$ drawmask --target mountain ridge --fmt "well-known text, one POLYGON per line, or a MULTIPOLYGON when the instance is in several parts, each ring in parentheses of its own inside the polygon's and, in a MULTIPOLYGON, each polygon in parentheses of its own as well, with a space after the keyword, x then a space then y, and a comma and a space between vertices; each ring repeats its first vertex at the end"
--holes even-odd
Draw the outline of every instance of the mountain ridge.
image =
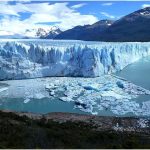
MULTIPOLYGON (((5 31, 5 32, 6 35, 0 35, 0 38, 4 38, 5 39, 9 38, 16 39, 52 39, 56 37, 56 36, 62 32, 58 27, 54 26, 47 29, 41 28, 33 29, 35 28, 31 29, 27 29, 23 32, 25 33, 19 33, 21 34, 17 33, 18 34, 10 32, 9 31, 5 31)), ((0 32, 4 32, 4 31, 1 31, 0 29, 0 32)))
POLYGON ((110 20, 104 19, 106 20, 101 20, 91 25, 85 25, 83 26, 79 25, 67 30, 63 31, 60 30, 59 27, 54 26, 46 29, 42 28, 34 29, 26 29, 26 31, 22 33, 13 33, 9 31, 6 31, 0 30, 1 35, 0 36, 1 40, 3 37, 4 39, 8 38, 17 39, 58 39, 73 40, 94 41, 115 42, 146 42, 150 41, 150 7, 145 7, 145 8, 138 10, 123 17, 118 20, 110 20))
POLYGON ((112 20, 101 20, 91 25, 77 26, 73 28, 63 32, 57 35, 55 39, 69 39, 84 40, 90 40, 96 36, 97 36, 103 31, 109 27, 109 26, 113 24, 114 21, 112 20), (83 37, 85 38, 82 38, 83 37))
MULTIPOLYGON (((134 12, 125 16, 120 19, 113 22, 107 26, 107 23, 104 29, 101 24, 100 25, 95 27, 94 24, 87 27, 93 27, 93 30, 91 30, 95 32, 90 32, 83 27, 85 26, 82 26, 84 33, 85 34, 74 33, 74 29, 77 27, 75 27, 72 29, 65 31, 60 34, 56 36, 56 39, 70 39, 79 40, 96 41, 115 42, 144 42, 150 41, 150 7, 146 7, 146 8, 141 9, 134 12), (71 36, 72 35, 76 34, 78 35, 77 38, 71 37, 66 35, 69 31, 71 36), (87 37, 88 35, 88 39, 87 37)), ((82 33, 83 31, 79 31, 82 33)))

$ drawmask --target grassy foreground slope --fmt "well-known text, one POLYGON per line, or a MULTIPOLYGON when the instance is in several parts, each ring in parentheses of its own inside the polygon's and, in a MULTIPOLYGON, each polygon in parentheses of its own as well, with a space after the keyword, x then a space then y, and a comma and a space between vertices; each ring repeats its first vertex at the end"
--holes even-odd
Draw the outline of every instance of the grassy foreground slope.
POLYGON ((4 112, 0 111, 0 148, 150 148, 150 128, 146 127, 138 126, 137 123, 140 120, 137 118, 125 118, 105 117, 101 117, 81 115, 74 114, 60 113, 53 113, 45 115, 39 115, 22 113, 4 112))

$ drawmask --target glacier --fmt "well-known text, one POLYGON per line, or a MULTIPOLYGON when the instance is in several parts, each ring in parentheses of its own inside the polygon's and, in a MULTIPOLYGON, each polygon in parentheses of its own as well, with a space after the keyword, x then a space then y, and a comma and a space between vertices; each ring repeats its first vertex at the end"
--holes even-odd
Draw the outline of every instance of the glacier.
MULTIPOLYGON (((109 74, 121 70, 128 65, 146 56, 150 55, 150 42, 131 42, 117 43, 109 42, 111 43, 105 42, 91 42, 83 41, 45 40, 0 40, 0 80, 15 79, 21 79, 41 77, 53 76, 57 77, 61 76, 63 77, 67 76, 76 77, 98 77, 104 74, 109 74)), ((92 88, 91 86, 86 88, 92 88)))

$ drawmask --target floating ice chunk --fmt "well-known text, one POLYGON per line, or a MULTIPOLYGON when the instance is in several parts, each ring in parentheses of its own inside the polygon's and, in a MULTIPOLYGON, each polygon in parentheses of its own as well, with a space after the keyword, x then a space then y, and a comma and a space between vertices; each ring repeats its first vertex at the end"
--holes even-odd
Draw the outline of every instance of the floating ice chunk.
POLYGON ((24 103, 26 103, 30 102, 30 98, 26 98, 24 101, 24 103))
POLYGON ((45 88, 49 90, 49 89, 53 87, 52 85, 51 87, 51 85, 47 83, 45 87, 45 88))
POLYGON ((87 85, 82 85, 84 89, 88 90, 92 90, 99 91, 99 84, 95 83, 94 84, 90 83, 87 85))
POLYGON ((92 115, 98 115, 98 112, 92 112, 92 115))
POLYGON ((104 107, 101 105, 97 105, 98 110, 102 111, 103 109, 104 111, 104 107))
POLYGON ((50 84, 47 83, 45 87, 46 89, 50 89, 58 87, 53 83, 50 83, 50 84))
POLYGON ((50 96, 54 96, 55 95, 55 91, 53 90, 50 91, 50 96))
POLYGON ((76 87, 72 88, 74 89, 69 89, 67 86, 68 91, 67 89, 64 93, 65 96, 72 98, 77 98, 79 94, 80 95, 83 91, 83 89, 81 88, 76 89, 76 87))
POLYGON ((118 94, 113 91, 103 91, 101 94, 101 96, 106 97, 115 97, 117 99, 123 99, 125 97, 122 95, 118 94))
POLYGON ((8 90, 8 88, 6 87, 2 87, 4 88, 0 88, 0 92, 2 92, 8 90))
POLYGON ((41 99, 45 97, 42 93, 36 93, 34 97, 34 98, 41 99))
POLYGON ((59 99, 63 101, 66 101, 69 102, 74 100, 69 97, 60 97, 59 99))
POLYGON ((59 85, 60 84, 60 80, 55 80, 54 84, 55 82, 55 85, 59 85))

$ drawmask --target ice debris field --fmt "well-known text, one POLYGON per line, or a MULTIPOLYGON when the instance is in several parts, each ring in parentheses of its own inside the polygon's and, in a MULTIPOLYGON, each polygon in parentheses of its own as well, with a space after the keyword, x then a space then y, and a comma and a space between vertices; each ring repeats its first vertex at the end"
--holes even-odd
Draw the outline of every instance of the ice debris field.
POLYGON ((23 40, 8 41, 2 40, 0 43, 0 80, 11 79, 20 79, 40 77, 53 76, 59 76, 82 77, 96 77, 121 70, 128 65, 138 60, 143 57, 150 55, 150 43, 148 42, 143 43, 137 42, 132 43, 128 42, 122 43, 95 42, 73 41, 63 41, 37 40, 33 41, 23 40))
POLYGON ((133 98, 137 98, 140 95, 149 95, 150 91, 143 88, 135 85, 125 80, 114 77, 110 75, 105 75, 105 76, 94 78, 79 78, 61 77, 41 78, 25 80, 17 80, 1 81, 1 84, 4 84, 4 86, 1 86, 0 93, 1 105, 3 105, 3 100, 8 97, 15 98, 24 98, 24 105, 32 100, 32 98, 41 99, 47 96, 51 100, 56 101, 54 100, 58 99, 65 102, 74 102, 74 109, 79 109, 82 111, 87 112, 91 114, 99 115, 103 112, 109 112, 117 116, 121 116, 129 114, 136 116, 150 116, 150 112, 149 110, 150 106, 150 102, 148 101, 140 103, 133 98))

